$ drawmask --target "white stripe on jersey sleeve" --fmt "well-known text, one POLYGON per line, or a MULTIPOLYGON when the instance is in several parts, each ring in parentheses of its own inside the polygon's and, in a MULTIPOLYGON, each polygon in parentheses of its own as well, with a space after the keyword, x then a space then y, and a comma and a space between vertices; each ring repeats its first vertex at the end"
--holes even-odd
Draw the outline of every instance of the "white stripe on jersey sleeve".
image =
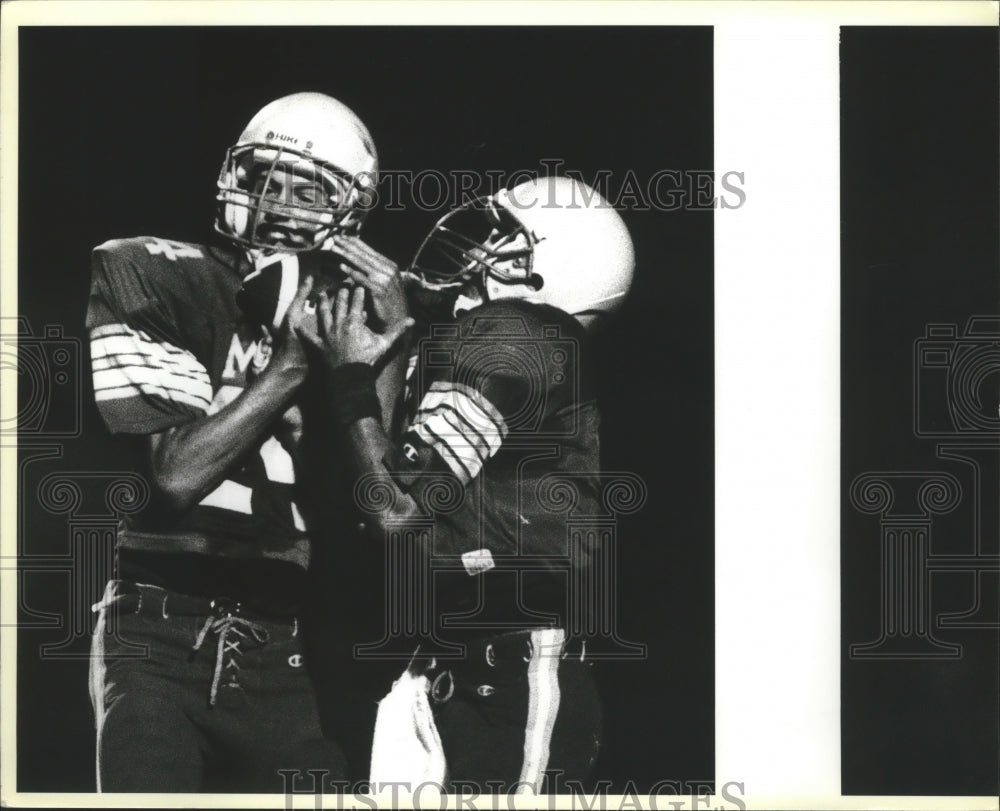
MULTIPOLYGON (((149 363, 156 362, 148 355, 130 352, 120 352, 112 354, 106 354, 102 356, 92 355, 92 367, 95 372, 106 369, 113 369, 134 366, 151 367, 149 363)), ((174 361, 160 361, 161 367, 179 375, 198 380, 202 379, 203 372, 188 364, 181 364, 174 361)))
POLYGON ((466 484, 478 475, 484 462, 497 452, 508 432, 503 416, 482 393, 471 387, 458 383, 438 381, 433 383, 421 402, 411 428, 429 445, 435 448, 455 475, 466 484))
POLYGON ((203 398, 192 396, 184 392, 173 389, 169 390, 149 384, 141 384, 137 385, 129 384, 124 386, 105 388, 95 392, 95 401, 100 402, 126 399, 145 395, 188 405, 204 410, 208 408, 203 398))
POLYGON ((479 455, 479 451, 465 439, 455 433, 454 429, 438 414, 412 426, 411 430, 415 431, 422 440, 436 450, 454 474, 464 484, 468 484, 479 472, 485 459, 479 455))
POLYGON ((162 341, 156 341, 143 331, 135 330, 124 324, 110 324, 91 330, 91 349, 95 398, 97 402, 149 395, 206 410, 212 402, 213 393, 208 372, 192 353, 162 341))
POLYGON ((460 383, 444 381, 435 381, 430 387, 418 407, 418 420, 420 414, 433 412, 442 406, 450 407, 459 414, 483 436, 492 446, 494 442, 497 448, 508 432, 504 417, 496 407, 477 389, 460 383))

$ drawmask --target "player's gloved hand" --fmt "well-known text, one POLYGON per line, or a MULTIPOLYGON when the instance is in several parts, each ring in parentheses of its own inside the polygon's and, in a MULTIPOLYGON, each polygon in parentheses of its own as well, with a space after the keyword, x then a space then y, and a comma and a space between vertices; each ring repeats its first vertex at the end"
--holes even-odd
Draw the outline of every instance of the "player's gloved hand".
POLYGON ((384 327, 402 320, 409 314, 406 297, 401 280, 399 269, 396 263, 373 249, 356 236, 337 235, 333 239, 333 244, 337 252, 347 261, 341 264, 341 268, 351 280, 367 289, 371 297, 374 314, 384 327))
POLYGON ((295 297, 290 304, 280 327, 273 337, 273 347, 270 359, 261 375, 271 374, 280 375, 297 384, 304 381, 308 368, 308 359, 302 338, 306 334, 316 335, 317 328, 316 307, 307 300, 313 286, 313 278, 307 275, 299 286, 295 297))
POLYGON ((366 323, 365 300, 365 287, 359 285, 352 288, 343 287, 338 290, 335 298, 331 298, 323 291, 319 294, 317 307, 318 333, 311 332, 305 327, 300 327, 298 333, 303 340, 317 349, 327 366, 332 369, 352 363, 376 364, 392 346, 413 324, 413 319, 406 316, 386 325, 385 331, 380 333, 372 331, 366 323))

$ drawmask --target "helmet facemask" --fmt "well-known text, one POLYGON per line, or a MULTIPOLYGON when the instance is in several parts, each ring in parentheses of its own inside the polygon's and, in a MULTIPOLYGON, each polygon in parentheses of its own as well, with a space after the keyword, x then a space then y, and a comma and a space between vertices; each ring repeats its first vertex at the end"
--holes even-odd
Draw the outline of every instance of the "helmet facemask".
POLYGON ((374 194, 370 178, 364 173, 354 176, 298 150, 249 142, 229 149, 218 180, 216 230, 245 248, 265 251, 298 252, 322 248, 335 234, 356 232, 373 204, 374 194))
POLYGON ((468 204, 442 218, 423 242, 407 274, 425 291, 454 291, 458 298, 452 313, 498 299, 520 299, 530 303, 558 308, 578 319, 588 330, 595 325, 595 317, 615 313, 629 292, 635 268, 635 251, 628 228, 615 208, 594 189, 573 178, 553 176, 531 180, 468 204))
POLYGON ((474 281, 485 299, 487 287, 494 281, 503 284, 532 285, 535 279, 532 273, 536 237, 512 212, 500 205, 491 197, 482 197, 454 210, 442 217, 424 240, 407 271, 426 289, 438 291, 460 290, 474 281))

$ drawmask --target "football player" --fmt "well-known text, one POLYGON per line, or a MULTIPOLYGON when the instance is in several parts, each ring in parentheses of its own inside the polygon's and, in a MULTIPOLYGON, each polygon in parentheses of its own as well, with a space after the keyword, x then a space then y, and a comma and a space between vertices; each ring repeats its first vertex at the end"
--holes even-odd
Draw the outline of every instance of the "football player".
POLYGON ((325 770, 334 777, 343 771, 342 754, 321 732, 316 697, 304 667, 298 618, 311 551, 309 512, 302 501, 294 456, 301 423, 295 402, 308 365, 296 328, 310 316, 305 296, 285 289, 261 330, 251 295, 240 309, 236 298, 244 279, 278 256, 301 272, 335 285, 339 273, 369 286, 381 314, 398 319, 406 308, 399 281, 380 276, 357 232, 374 199, 379 161, 370 134, 359 118, 341 102, 320 93, 297 93, 268 103, 252 119, 226 155, 218 180, 216 229, 229 243, 220 247, 148 237, 111 240, 94 249, 88 313, 96 404, 110 432, 135 437, 153 495, 147 508, 123 526, 118 537, 116 578, 107 585, 93 642, 90 684, 97 726, 97 784, 100 791, 190 792, 208 788, 244 792, 279 792, 285 788, 279 770, 325 770))
POLYGON ((590 625, 572 612, 583 609, 579 590, 596 586, 587 576, 602 541, 595 533, 574 532, 567 516, 600 516, 598 411, 587 346, 592 329, 620 306, 630 288, 634 265, 633 244, 622 218, 594 189, 569 178, 549 177, 524 183, 449 213, 430 232, 408 270, 426 301, 428 291, 450 303, 451 317, 418 340, 408 384, 409 421, 398 440, 385 430, 375 387, 375 366, 413 321, 409 318, 384 330, 373 329, 365 317, 365 288, 319 294, 317 333, 302 325, 299 332, 322 356, 328 380, 330 414, 357 472, 357 499, 374 531, 404 560, 397 569, 418 573, 410 587, 422 594, 408 623, 418 627, 421 611, 435 617, 411 663, 380 706, 372 755, 371 782, 437 783, 455 788, 471 782, 481 790, 552 791, 545 774, 584 780, 596 759, 602 713, 582 635, 567 633, 590 625))

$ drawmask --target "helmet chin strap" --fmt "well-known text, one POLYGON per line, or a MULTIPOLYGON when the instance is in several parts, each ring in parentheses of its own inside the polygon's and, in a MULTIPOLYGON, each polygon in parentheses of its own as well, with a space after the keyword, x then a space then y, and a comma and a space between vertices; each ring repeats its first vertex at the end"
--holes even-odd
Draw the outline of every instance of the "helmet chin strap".
POLYGON ((480 274, 476 274, 461 290, 453 306, 453 314, 457 317, 460 312, 470 310, 489 302, 500 300, 509 299, 532 301, 537 291, 535 287, 527 283, 505 283, 491 277, 486 271, 480 274))

